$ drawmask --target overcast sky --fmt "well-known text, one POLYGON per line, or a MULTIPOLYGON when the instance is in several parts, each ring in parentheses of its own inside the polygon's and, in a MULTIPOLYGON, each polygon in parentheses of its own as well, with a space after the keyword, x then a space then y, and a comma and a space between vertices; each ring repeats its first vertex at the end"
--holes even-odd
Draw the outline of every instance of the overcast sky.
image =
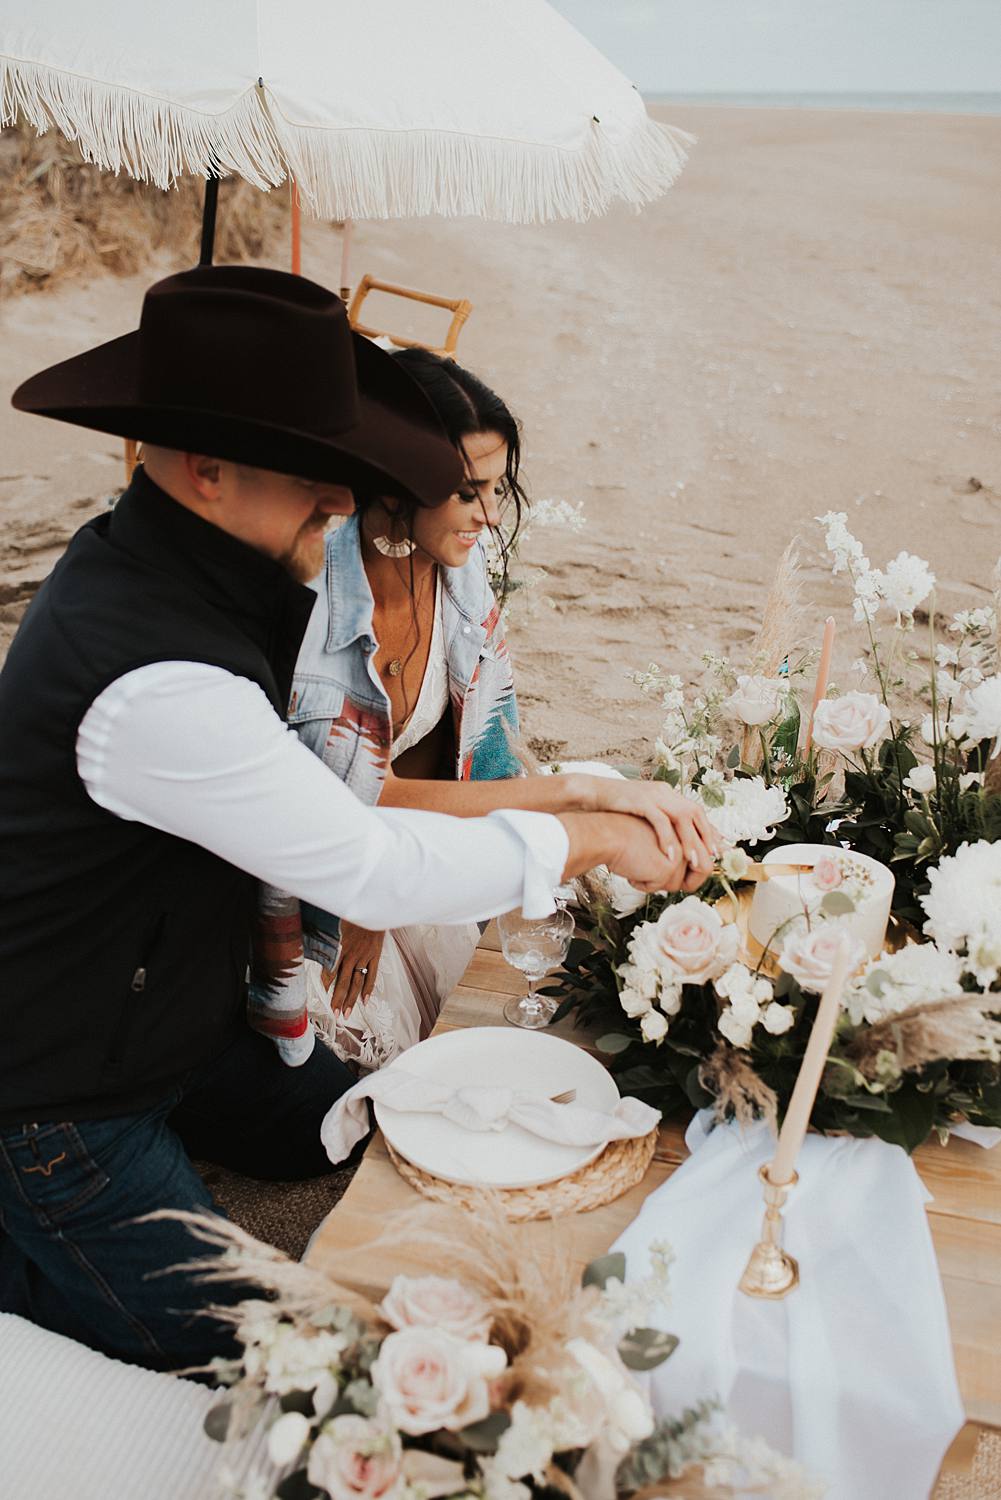
POLYGON ((1001 91, 1001 0, 552 0, 559 9, 646 93, 695 92, 852 92, 1001 91))

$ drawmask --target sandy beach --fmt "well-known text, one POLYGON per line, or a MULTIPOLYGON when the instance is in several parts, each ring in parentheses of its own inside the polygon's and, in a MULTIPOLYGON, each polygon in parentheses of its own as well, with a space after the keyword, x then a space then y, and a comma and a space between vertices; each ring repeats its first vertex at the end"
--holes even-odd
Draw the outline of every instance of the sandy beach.
MULTIPOLYGON (((659 722, 625 674, 654 660, 689 677, 707 646, 736 656, 753 634, 776 561, 790 537, 799 535, 815 622, 846 599, 821 562, 815 515, 843 509, 876 565, 904 548, 928 558, 939 580, 939 609, 986 602, 1001 531, 1001 118, 683 106, 656 111, 700 138, 674 191, 640 216, 622 211, 588 224, 519 228, 467 220, 358 225, 352 270, 472 300, 474 308, 457 353, 506 398, 525 424, 525 476, 536 497, 584 502, 588 525, 579 533, 537 530, 525 553, 549 575, 520 600, 510 625, 527 736, 541 753, 637 759, 659 722)), ((12 412, 7 399, 16 383, 42 366, 136 326, 143 291, 156 270, 129 279, 99 278, 0 303, 0 649, 5 648, 27 601, 77 525, 103 508, 122 479, 118 441, 12 412)), ((304 272, 330 285, 338 282, 339 234, 326 225, 310 225, 304 237, 304 272)), ((845 637, 836 657, 843 667, 858 651, 845 637)))

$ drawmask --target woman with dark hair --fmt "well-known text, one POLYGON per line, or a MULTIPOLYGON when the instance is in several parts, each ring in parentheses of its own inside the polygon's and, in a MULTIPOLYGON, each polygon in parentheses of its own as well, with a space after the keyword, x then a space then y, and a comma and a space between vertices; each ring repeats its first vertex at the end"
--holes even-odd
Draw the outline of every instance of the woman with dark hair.
MULTIPOLYGON (((469 370, 426 351, 413 348, 395 356, 424 388, 465 463, 465 484, 439 506, 424 507, 355 492, 356 512, 327 540, 325 572, 316 582, 319 598, 300 650, 288 718, 298 735, 364 802, 472 816, 507 809, 541 813, 599 809, 637 814, 652 823, 664 850, 682 850, 693 866, 710 870, 715 847, 712 832, 696 805, 665 785, 583 774, 524 776, 513 748, 518 718, 511 666, 482 545, 491 535, 504 556, 501 522, 510 546, 526 503, 520 480, 520 427, 504 402, 469 370)), ((475 925, 369 932, 266 887, 263 894, 250 1007, 254 1024, 274 1037, 287 1062, 302 1062, 314 1046, 307 1009, 339 1055, 371 1069, 429 1033, 441 1005, 466 968, 479 936, 475 925)))

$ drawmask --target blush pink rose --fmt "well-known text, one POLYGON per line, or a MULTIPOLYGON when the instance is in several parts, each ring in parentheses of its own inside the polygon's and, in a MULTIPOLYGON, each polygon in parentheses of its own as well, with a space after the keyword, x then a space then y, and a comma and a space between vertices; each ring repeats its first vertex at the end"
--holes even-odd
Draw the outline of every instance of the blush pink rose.
POLYGON ((781 968, 793 977, 804 991, 820 994, 830 978, 834 961, 843 940, 849 944, 849 960, 848 973, 854 972, 866 959, 865 945, 854 935, 846 924, 827 921, 817 924, 810 930, 788 938, 783 945, 779 958, 781 968))
POLYGON ((844 882, 844 870, 842 864, 834 855, 821 855, 814 864, 811 871, 811 878, 816 888, 824 893, 838 889, 844 882))
POLYGON ((492 1320, 489 1309, 481 1297, 457 1280, 438 1276, 415 1277, 399 1275, 393 1281, 380 1309, 387 1322, 397 1331, 410 1327, 436 1327, 462 1339, 488 1341, 492 1320))
POLYGON ((813 717, 813 741, 819 747, 841 752, 874 747, 884 736, 890 722, 889 710, 876 695, 852 691, 838 698, 825 700, 818 705, 813 717))
POLYGON ((335 1500, 395 1500, 403 1489, 402 1446, 398 1433, 376 1421, 350 1414, 336 1417, 325 1425, 310 1449, 307 1470, 308 1480, 335 1500))
POLYGON ((692 895, 679 903, 667 907, 656 923, 654 939, 662 965, 681 979, 683 983, 700 984, 718 976, 735 960, 739 944, 739 934, 735 925, 725 925, 712 907, 692 895))
POLYGON ((506 1353, 497 1346, 460 1339, 438 1329, 412 1327, 387 1335, 370 1374, 397 1429, 409 1435, 420 1435, 443 1429, 454 1431, 485 1418, 490 1412, 489 1384, 501 1374, 507 1363, 506 1353))

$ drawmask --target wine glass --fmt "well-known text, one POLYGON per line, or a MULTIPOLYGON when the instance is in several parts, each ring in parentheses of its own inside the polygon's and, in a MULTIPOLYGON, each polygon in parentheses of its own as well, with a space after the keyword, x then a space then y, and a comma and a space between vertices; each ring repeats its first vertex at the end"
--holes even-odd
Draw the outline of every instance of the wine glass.
POLYGON ((509 1023, 527 1029, 539 1029, 547 1025, 557 1007, 551 1000, 536 993, 538 984, 550 970, 560 965, 566 958, 574 931, 574 919, 566 909, 558 909, 548 916, 527 919, 519 908, 498 918, 498 929, 504 959, 528 978, 528 994, 519 1001, 511 1000, 504 1007, 504 1016, 509 1023))

